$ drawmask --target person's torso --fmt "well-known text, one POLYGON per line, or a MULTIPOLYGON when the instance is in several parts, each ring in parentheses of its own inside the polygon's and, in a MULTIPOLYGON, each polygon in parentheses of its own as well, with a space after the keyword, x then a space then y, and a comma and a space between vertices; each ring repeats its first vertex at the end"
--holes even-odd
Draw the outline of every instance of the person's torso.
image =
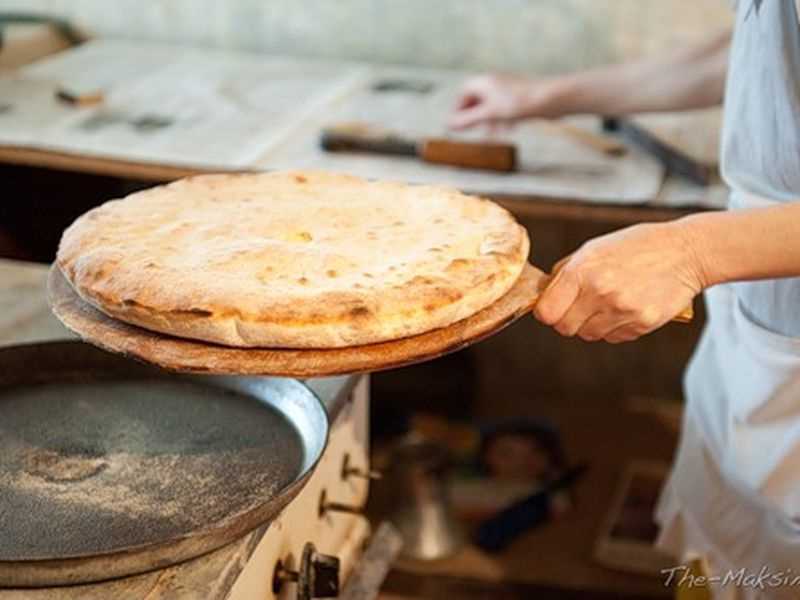
MULTIPOLYGON (((729 208, 734 209, 758 207, 784 201, 800 200, 800 25, 796 0, 737 0, 737 12, 725 96, 725 114, 721 150, 721 168, 723 177, 732 190, 729 208)), ((800 338, 800 278, 787 278, 778 280, 736 283, 732 284, 746 311, 760 324, 776 333, 800 338)))
POLYGON ((739 0, 732 44, 725 96, 725 119, 723 131, 721 163, 723 177, 735 193, 753 194, 778 201, 800 198, 800 26, 795 0, 739 0))
MULTIPOLYGON (((782 523, 800 523, 800 473, 795 466, 800 463, 800 278, 786 278, 719 285, 706 292, 709 321, 685 377, 687 413, 724 478, 736 488, 744 503, 763 505, 766 512, 776 509, 782 523)), ((800 200, 800 23, 795 0, 739 0, 726 93, 722 161, 723 175, 732 190, 730 208, 736 210, 800 200)))

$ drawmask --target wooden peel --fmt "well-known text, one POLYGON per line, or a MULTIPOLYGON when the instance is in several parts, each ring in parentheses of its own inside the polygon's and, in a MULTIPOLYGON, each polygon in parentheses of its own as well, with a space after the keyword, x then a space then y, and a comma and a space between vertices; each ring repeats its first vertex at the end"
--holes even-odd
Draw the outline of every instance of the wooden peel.
POLYGON ((531 312, 550 279, 548 275, 530 265, 526 265, 517 281, 508 293, 493 304, 472 316, 447 327, 422 334, 389 342, 335 349, 308 349, 236 348, 165 335, 127 324, 104 314, 81 299, 57 267, 51 268, 48 279, 48 300, 53 312, 60 321, 84 340, 106 350, 125 355, 174 371, 238 375, 264 375, 306 378, 385 370, 426 361, 467 347, 500 331, 521 317, 531 312))
POLYGON ((307 349, 237 348, 169 336, 127 324, 104 314, 81 299, 56 266, 51 269, 48 279, 48 302, 57 318, 85 341, 109 351, 129 356, 173 371, 239 375, 265 375, 304 378, 377 371, 408 365, 432 359, 464 348, 501 330, 531 310, 531 298, 537 296, 542 272, 528 264, 511 290, 498 301, 473 316, 445 328, 389 342, 335 349, 307 349))

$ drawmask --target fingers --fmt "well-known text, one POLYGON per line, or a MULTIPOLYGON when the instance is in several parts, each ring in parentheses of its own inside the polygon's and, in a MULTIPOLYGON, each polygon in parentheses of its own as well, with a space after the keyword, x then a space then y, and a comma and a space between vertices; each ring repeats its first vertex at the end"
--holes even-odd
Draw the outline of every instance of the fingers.
POLYGON ((464 82, 461 91, 462 98, 472 95, 480 97, 484 94, 487 88, 491 87, 492 79, 491 75, 481 75, 477 76, 471 77, 464 82))
POLYGON ((513 127, 511 123, 504 121, 489 120, 487 123, 487 132, 489 139, 496 138, 501 138, 509 133, 513 127))
POLYGON ((577 336, 586 341, 599 341, 607 338, 607 336, 621 327, 617 318, 606 312, 599 312, 594 314, 584 322, 577 331, 577 336))
POLYGON ((465 108, 458 109, 449 117, 448 125, 451 129, 458 130, 469 128, 491 120, 492 115, 489 106, 481 100, 477 100, 477 102, 465 108))
POLYGON ((650 323, 637 311, 633 311, 617 305, 605 295, 598 293, 590 284, 583 290, 579 278, 572 269, 566 267, 570 257, 555 264, 553 279, 542 293, 534 309, 534 316, 543 323, 551 326, 562 335, 568 337, 577 336, 586 341, 596 341, 603 340, 613 343, 635 340, 652 328, 644 325, 650 323))
POLYGON ((551 270, 552 273, 558 273, 566 263, 570 261, 572 257, 571 253, 558 261, 554 265, 551 270))
POLYGON ((563 336, 568 337, 574 337, 594 315, 596 310, 590 303, 582 302, 580 297, 573 303, 561 319, 552 326, 563 336))
POLYGON ((486 83, 482 77, 468 79, 464 84, 454 110, 449 119, 448 124, 451 129, 465 129, 476 125, 488 119, 489 115, 486 94, 486 83))
POLYGON ((598 312, 585 321, 576 334, 583 340, 589 342, 599 341, 602 340, 611 343, 618 343, 636 340, 646 332, 620 315, 608 312, 598 312))
POLYGON ((476 92, 472 91, 464 91, 458 99, 455 109, 458 110, 464 110, 475 106, 481 102, 482 95, 476 92))
POLYGON ((560 270, 554 276, 550 283, 541 294, 534 309, 534 316, 541 322, 547 325, 554 326, 562 320, 579 296, 580 287, 576 277, 570 272, 560 270))
POLYGON ((604 340, 609 343, 615 344, 632 341, 636 340, 643 335, 642 331, 634 326, 628 325, 624 325, 605 335, 604 340))
POLYGON ((524 100, 532 82, 523 78, 497 74, 489 74, 469 79, 465 82, 448 123, 451 129, 463 129, 486 123, 492 128, 510 125, 523 116, 524 100))
POLYGON ((591 313, 593 303, 589 301, 584 301, 580 298, 569 308, 564 316, 552 326, 558 333, 566 337, 572 337, 576 336, 587 342, 604 341, 615 344, 636 340, 648 332, 640 326, 632 323, 619 314, 604 312, 591 313))

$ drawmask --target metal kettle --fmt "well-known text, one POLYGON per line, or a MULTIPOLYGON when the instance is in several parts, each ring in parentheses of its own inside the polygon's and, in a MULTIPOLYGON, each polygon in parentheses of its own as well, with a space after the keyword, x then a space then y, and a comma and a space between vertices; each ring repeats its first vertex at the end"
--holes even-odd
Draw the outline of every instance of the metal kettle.
POLYGON ((447 450, 441 446, 412 435, 403 440, 394 451, 389 469, 389 477, 397 489, 394 497, 399 502, 389 518, 404 539, 401 557, 416 560, 437 560, 453 555, 462 547, 465 539, 462 529, 454 517, 447 485, 447 479, 451 462, 447 450))

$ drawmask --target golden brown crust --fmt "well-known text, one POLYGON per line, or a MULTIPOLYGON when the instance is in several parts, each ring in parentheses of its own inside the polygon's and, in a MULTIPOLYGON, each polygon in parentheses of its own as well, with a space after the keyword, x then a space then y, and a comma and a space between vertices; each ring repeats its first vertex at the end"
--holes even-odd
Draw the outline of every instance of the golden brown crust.
POLYGON ((314 172, 197 176, 112 201, 83 215, 64 232, 57 258, 60 269, 82 297, 111 316, 155 331, 234 346, 322 348, 365 344, 418 334, 466 318, 498 299, 514 284, 528 256, 528 237, 507 211, 488 201, 441 188, 369 181, 348 176, 314 172))

